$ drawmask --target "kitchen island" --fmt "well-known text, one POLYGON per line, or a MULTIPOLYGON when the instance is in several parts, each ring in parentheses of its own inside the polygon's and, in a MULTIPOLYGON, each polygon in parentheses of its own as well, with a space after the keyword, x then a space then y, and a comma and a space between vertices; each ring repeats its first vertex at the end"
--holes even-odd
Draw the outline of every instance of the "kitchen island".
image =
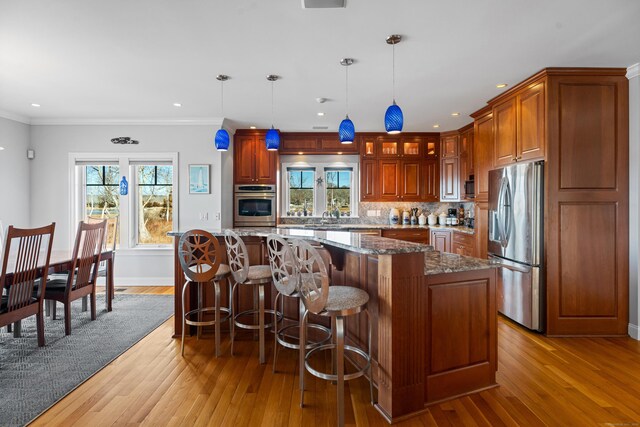
MULTIPOLYGON (((279 228, 241 228, 235 230, 245 241, 252 264, 268 264, 264 240, 268 234, 274 233, 288 239, 302 238, 322 246, 321 251, 329 268, 332 284, 358 287, 368 292, 370 299, 368 305, 373 321, 373 340, 372 344, 373 378, 378 390, 376 407, 390 423, 424 411, 430 404, 495 386, 497 362, 496 273, 489 261, 434 251, 431 246, 347 231, 279 228)), ((365 317, 346 321, 347 342, 366 348, 367 331, 365 317)), ((181 334, 181 310, 179 298, 184 279, 177 256, 175 260, 175 335, 181 334)), ((238 310, 247 309, 253 301, 250 293, 240 294, 237 299, 238 310)), ((297 321, 298 311, 295 303, 285 307, 285 318, 297 321)), ((173 232, 176 250, 181 232, 173 232)), ((267 298, 270 306, 275 295, 275 287, 267 298)), ((212 231, 221 241, 222 231, 212 231)))

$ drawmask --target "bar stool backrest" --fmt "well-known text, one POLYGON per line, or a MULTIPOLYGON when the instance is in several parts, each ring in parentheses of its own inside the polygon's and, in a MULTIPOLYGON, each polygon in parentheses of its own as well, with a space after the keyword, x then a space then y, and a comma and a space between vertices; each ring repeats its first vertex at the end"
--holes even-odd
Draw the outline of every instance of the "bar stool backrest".
POLYGON ((216 237, 206 231, 198 229, 186 231, 181 237, 178 244, 178 253, 181 266, 186 276, 190 281, 198 283, 204 283, 212 281, 217 272, 221 262, 220 258, 221 252, 220 245, 216 237))
POLYGON ((244 283, 247 279, 249 271, 249 258, 246 246, 240 236, 231 230, 227 229, 225 232, 225 243, 227 252, 228 262, 231 272, 236 283, 244 283))
POLYGON ((292 244, 294 254, 298 270, 299 291, 303 302, 305 306, 311 313, 318 314, 324 310, 328 299, 329 289, 329 279, 326 267, 318 251, 310 244, 306 241, 301 239, 295 239, 292 244))
POLYGON ((273 282, 280 293, 286 295, 291 295, 297 291, 298 276, 295 258, 291 247, 286 240, 279 236, 274 234, 267 235, 267 245, 273 282))

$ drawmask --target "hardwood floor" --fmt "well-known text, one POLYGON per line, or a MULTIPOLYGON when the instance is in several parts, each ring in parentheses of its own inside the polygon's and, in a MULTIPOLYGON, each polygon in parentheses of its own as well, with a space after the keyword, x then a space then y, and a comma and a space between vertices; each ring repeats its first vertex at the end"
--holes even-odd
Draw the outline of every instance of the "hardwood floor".
MULTIPOLYGON (((272 341, 268 340, 268 364, 258 364, 258 347, 248 334, 241 335, 236 347, 236 356, 230 357, 228 335, 224 334, 222 356, 217 359, 213 356, 213 336, 187 339, 184 359, 180 355, 180 341, 172 339, 172 318, 38 418, 33 425, 173 425, 209 425, 322 426, 335 424, 335 386, 307 375, 306 407, 299 409, 299 398, 296 351, 284 350, 279 351, 278 372, 271 372, 272 341)), ((528 332, 506 320, 499 319, 499 360, 498 381, 500 387, 430 407, 427 413, 397 424, 403 426, 573 426, 640 425, 640 342, 627 338, 548 338, 528 332)), ((380 426, 388 425, 368 402, 368 383, 362 378, 349 383, 346 389, 346 421, 348 425, 380 426)), ((125 292, 172 293, 172 288, 128 288, 125 292)))

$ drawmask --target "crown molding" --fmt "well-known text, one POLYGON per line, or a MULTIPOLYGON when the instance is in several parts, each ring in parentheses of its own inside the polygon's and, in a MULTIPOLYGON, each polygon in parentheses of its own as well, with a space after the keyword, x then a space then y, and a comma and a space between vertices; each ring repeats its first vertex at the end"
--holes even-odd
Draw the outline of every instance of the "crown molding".
POLYGON ((640 63, 636 63, 628 67, 626 76, 629 80, 636 77, 640 76, 640 63))
POLYGON ((138 119, 106 118, 107 119, 95 118, 41 118, 37 119, 32 119, 30 125, 76 125, 91 126, 95 125, 112 126, 127 126, 125 125, 138 126, 162 125, 171 126, 178 126, 182 125, 189 126, 222 126, 225 120, 222 118, 190 118, 174 119, 160 118, 138 119))
POLYGON ((31 124, 31 120, 28 117, 17 114, 4 110, 0 110, 0 117, 11 120, 19 122, 26 124, 31 124))

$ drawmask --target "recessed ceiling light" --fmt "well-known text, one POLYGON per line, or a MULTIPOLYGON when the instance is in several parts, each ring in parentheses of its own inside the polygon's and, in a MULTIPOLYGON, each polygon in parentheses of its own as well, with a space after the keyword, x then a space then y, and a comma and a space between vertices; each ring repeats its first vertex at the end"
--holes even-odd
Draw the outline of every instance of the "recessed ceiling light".
POLYGON ((250 126, 250 129, 256 129, 256 126, 250 126))
POLYGON ((434 123, 433 128, 438 128, 441 126, 439 124, 435 124, 434 123))
POLYGON ((4 147, 0 147, 0 151, 1 151, 5 149, 4 147))
POLYGON ((41 105, 36 103, 32 103, 31 106, 34 107, 40 107, 41 105))
POLYGON ((502 84, 496 84, 496 88, 503 88, 509 85, 505 83, 500 83, 502 84))
POLYGON ((317 115, 319 116, 323 116, 326 114, 323 112, 318 112, 317 115))
POLYGON ((461 114, 458 112, 454 112, 450 114, 453 116, 458 116, 461 114))
POLYGON ((182 104, 180 103, 173 103, 173 106, 176 107, 182 107, 182 104))

